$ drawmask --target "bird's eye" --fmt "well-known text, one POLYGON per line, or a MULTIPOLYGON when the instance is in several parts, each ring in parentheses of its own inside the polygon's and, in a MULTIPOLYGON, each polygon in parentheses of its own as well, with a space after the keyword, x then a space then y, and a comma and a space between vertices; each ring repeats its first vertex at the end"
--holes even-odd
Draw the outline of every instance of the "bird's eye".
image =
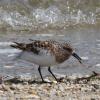
POLYGON ((66 51, 72 52, 72 49, 71 48, 63 47, 63 49, 68 50, 66 51))

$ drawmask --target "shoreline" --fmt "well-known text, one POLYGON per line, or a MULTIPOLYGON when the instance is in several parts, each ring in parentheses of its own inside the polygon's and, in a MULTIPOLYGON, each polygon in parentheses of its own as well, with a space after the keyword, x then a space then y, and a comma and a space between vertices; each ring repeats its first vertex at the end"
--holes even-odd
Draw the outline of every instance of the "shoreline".
POLYGON ((0 99, 3 100, 35 100, 57 100, 55 99, 62 100, 94 100, 99 100, 100 98, 100 75, 96 75, 96 76, 93 74, 87 77, 78 78, 74 79, 71 79, 67 77, 62 78, 62 82, 58 82, 58 83, 51 77, 45 77, 45 80, 49 82, 50 83, 41 83, 41 79, 38 79, 35 81, 25 79, 23 80, 20 78, 15 78, 8 80, 1 84, 0 85, 0 99), (51 82, 52 80, 52 84, 51 82))

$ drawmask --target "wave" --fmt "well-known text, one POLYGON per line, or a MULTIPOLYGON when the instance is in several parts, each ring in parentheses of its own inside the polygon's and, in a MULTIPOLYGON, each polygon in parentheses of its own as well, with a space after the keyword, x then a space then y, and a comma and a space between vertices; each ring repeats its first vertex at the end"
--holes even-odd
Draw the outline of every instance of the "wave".
POLYGON ((40 0, 42 1, 36 0, 1 0, 0 3, 0 29, 5 30, 18 30, 31 31, 45 29, 66 29, 67 27, 81 25, 98 25, 100 22, 100 0, 96 1, 92 0, 66 0, 46 0, 40 0))

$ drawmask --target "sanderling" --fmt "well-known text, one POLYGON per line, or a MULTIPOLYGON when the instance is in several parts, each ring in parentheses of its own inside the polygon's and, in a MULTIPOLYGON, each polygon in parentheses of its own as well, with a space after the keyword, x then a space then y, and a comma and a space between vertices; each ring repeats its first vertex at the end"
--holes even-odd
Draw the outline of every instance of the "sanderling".
POLYGON ((50 68, 50 66, 60 64, 67 60, 71 55, 77 59, 80 63, 82 63, 82 59, 74 52, 74 50, 70 44, 66 42, 61 43, 53 40, 31 40, 31 42, 29 43, 21 43, 13 42, 16 44, 12 44, 11 47, 13 47, 17 49, 21 50, 21 54, 20 52, 19 55, 16 57, 33 63, 34 63, 39 65, 38 70, 42 80, 42 82, 45 82, 42 75, 41 71, 41 67, 44 66, 48 66, 48 70, 56 80, 57 81, 59 81, 52 72, 50 68))

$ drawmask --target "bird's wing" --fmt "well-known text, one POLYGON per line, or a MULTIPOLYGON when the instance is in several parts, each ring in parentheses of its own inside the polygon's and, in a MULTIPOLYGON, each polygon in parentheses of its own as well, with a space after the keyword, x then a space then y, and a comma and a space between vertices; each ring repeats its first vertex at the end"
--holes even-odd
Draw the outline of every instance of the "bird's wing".
POLYGON ((53 44, 49 41, 45 41, 35 40, 30 43, 25 44, 27 43, 20 43, 14 42, 15 44, 10 45, 11 47, 22 50, 22 51, 26 51, 33 52, 33 53, 38 55, 42 55, 46 54, 47 55, 51 54, 51 51, 53 50, 49 49, 53 47, 52 46, 51 44, 53 44))
POLYGON ((13 42, 16 44, 12 44, 11 47, 13 47, 19 49, 23 51, 27 51, 32 52, 35 54, 40 55, 44 55, 44 54, 48 55, 51 54, 49 55, 54 54, 57 52, 59 53, 59 51, 62 51, 66 49, 70 49, 69 50, 73 48, 69 47, 71 46, 66 43, 60 43, 56 41, 52 40, 43 40, 45 41, 37 40, 31 40, 31 43, 21 43, 13 42))
POLYGON ((34 43, 29 43, 25 44, 27 43, 22 43, 14 42, 15 44, 10 45, 11 47, 22 50, 23 51, 29 51, 35 53, 33 54, 37 54, 41 51, 37 49, 33 44, 34 43))

